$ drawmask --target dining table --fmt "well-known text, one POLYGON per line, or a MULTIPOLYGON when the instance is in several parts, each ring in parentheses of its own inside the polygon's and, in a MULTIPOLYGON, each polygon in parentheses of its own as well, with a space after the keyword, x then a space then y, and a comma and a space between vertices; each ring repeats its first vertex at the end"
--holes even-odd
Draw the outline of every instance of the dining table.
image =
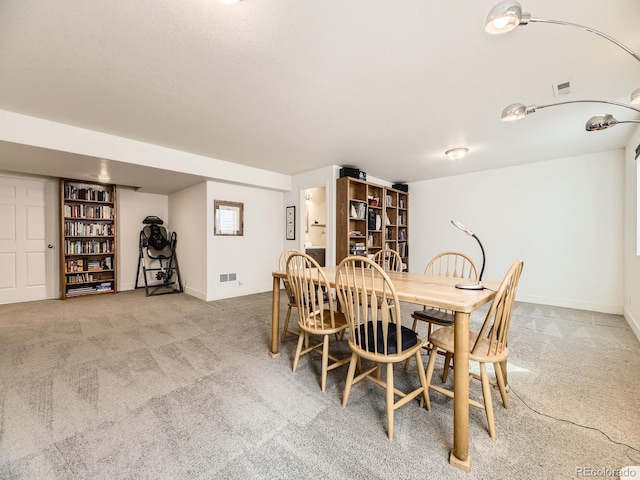
MULTIPOLYGON (((454 418, 453 445, 449 459, 451 465, 467 472, 470 470, 470 456, 468 451, 469 435, 469 326, 471 313, 492 300, 500 282, 483 281, 484 288, 475 290, 456 288, 456 284, 462 283, 460 278, 434 276, 405 272, 387 272, 396 290, 399 300, 419 305, 446 309, 454 312, 454 418)), ((281 280, 287 277, 285 271, 273 271, 272 324, 270 355, 275 358, 279 356, 279 345, 281 280)), ((335 288, 336 266, 322 267, 331 288, 335 288)))

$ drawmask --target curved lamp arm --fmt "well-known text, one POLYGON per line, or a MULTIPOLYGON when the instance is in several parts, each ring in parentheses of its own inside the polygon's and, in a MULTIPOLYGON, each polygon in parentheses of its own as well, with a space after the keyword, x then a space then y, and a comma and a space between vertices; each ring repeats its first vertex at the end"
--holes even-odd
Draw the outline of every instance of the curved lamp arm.
POLYGON ((461 230, 468 235, 472 236, 478 243, 480 247, 482 254, 482 265, 480 274, 478 280, 478 284, 456 284, 456 288, 462 289, 475 290, 480 290, 484 288, 482 284, 482 277, 484 272, 486 260, 485 252, 482 244, 477 236, 469 229, 458 221, 452 220, 451 219, 451 223, 457 228, 461 230))
POLYGON ((507 122, 511 122, 519 120, 531 113, 535 113, 536 110, 553 106, 576 103, 601 103, 623 107, 640 113, 640 109, 632 107, 628 105, 616 102, 600 100, 575 100, 571 101, 560 102, 542 105, 534 105, 526 106, 520 103, 512 104, 505 108, 502 113, 501 120, 507 122))
POLYGON ((518 2, 514 0, 504 0, 493 7, 489 13, 485 22, 485 29, 488 33, 495 34, 500 34, 508 32, 514 29, 520 25, 526 25, 531 22, 548 23, 571 26, 579 28, 593 33, 602 37, 618 46, 634 57, 636 60, 640 61, 640 56, 628 47, 606 34, 590 27, 570 22, 532 17, 530 13, 522 12, 522 8, 518 2))

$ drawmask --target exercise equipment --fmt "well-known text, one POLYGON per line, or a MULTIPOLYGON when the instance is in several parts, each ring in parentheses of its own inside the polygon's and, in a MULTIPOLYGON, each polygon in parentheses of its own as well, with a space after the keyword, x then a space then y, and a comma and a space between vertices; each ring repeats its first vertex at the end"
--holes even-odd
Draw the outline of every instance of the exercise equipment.
POLYGON ((143 288, 139 283, 140 271, 142 267, 146 296, 158 295, 183 292, 183 288, 180 273, 176 251, 177 237, 176 231, 169 234, 163 225, 163 221, 158 216, 147 216, 143 221, 144 227, 140 233, 139 246, 139 257, 135 288, 143 288))

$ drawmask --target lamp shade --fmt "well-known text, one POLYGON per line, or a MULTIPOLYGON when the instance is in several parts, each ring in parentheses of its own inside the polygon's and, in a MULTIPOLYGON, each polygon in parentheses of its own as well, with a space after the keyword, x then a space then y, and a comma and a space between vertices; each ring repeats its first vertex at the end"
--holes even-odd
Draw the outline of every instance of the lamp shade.
POLYGON ((516 104, 511 104, 504 108, 501 116, 501 120, 507 122, 513 122, 521 119, 525 117, 529 112, 529 108, 523 104, 519 103, 514 103, 516 104))
POLYGON ((519 3, 514 0, 503 0, 492 8, 487 17, 485 23, 485 31, 491 34, 500 34, 508 32, 520 25, 522 18, 522 9, 519 3))
POLYGON ((628 120, 620 121, 616 119, 613 115, 609 114, 601 114, 590 118, 586 123, 585 128, 588 131, 598 131, 606 129, 622 123, 640 123, 640 120, 628 120))
POLYGON ((597 131, 606 129, 616 125, 618 122, 614 116, 610 114, 602 114, 591 117, 586 123, 585 128, 588 131, 597 131))

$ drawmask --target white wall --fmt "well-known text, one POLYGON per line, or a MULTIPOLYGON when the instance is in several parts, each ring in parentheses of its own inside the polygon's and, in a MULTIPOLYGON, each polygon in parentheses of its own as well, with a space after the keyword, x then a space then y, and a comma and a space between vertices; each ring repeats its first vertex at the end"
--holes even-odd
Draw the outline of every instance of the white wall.
POLYGON ((638 187, 638 162, 635 158, 635 149, 640 143, 640 127, 637 127, 625 149, 625 198, 624 221, 624 316, 640 341, 640 256, 638 256, 638 206, 640 202, 638 187))
MULTIPOLYGON (((158 216, 165 222, 164 226, 170 231, 168 212, 168 197, 164 195, 149 194, 136 192, 133 188, 118 187, 118 210, 117 214, 118 228, 118 290, 121 291, 134 289, 139 255, 139 241, 140 233, 144 226, 143 221, 145 217, 152 215, 158 216)), ((139 285, 144 286, 144 278, 140 272, 139 285)))
POLYGON ((286 190, 290 188, 290 176, 282 174, 177 150, 77 127, 12 112, 0 109, 0 140, 21 144, 114 160, 128 163, 180 172, 227 181, 247 184, 267 188, 286 190))
POLYGON ((171 231, 176 232, 177 238, 176 252, 184 289, 186 293, 202 300, 207 300, 207 237, 208 229, 207 220, 208 216, 207 205, 207 186, 204 182, 192 187, 174 193, 169 196, 169 216, 171 220, 171 231))
POLYGON ((278 191, 214 182, 206 182, 206 243, 208 255, 206 264, 207 272, 206 301, 268 291, 272 288, 272 272, 276 270, 279 256, 283 248, 283 242, 285 237, 283 193, 278 191), (214 200, 230 201, 243 203, 244 217, 244 236, 214 236, 214 200), (233 282, 219 283, 220 274, 236 272, 237 280, 233 282))
POLYGON ((472 230, 483 243, 487 257, 484 280, 501 280, 514 260, 522 258, 525 264, 519 287, 518 300, 522 301, 621 314, 623 303, 623 217, 624 155, 622 150, 617 150, 421 182, 411 183, 409 188, 410 268, 412 272, 422 272, 428 260, 442 250, 458 250, 470 254, 481 267, 481 253, 476 241, 451 225, 450 220, 458 220, 472 230))

